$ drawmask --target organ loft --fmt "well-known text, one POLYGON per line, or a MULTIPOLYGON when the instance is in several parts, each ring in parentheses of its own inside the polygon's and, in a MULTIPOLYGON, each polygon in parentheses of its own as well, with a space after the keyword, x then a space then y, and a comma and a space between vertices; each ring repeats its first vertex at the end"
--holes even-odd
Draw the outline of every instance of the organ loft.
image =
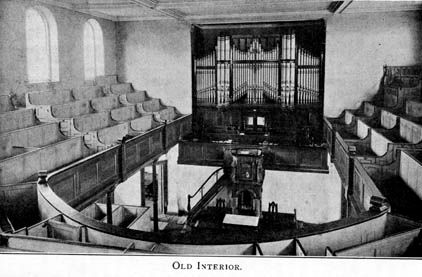
POLYGON ((0 252, 18 252, 145 254, 312 256, 421 257, 422 253, 422 162, 422 76, 421 1, 244 1, 240 0, 204 1, 175 0, 133 1, 122 0, 54 1, 0 0, 0 61, 0 247, 0 252))

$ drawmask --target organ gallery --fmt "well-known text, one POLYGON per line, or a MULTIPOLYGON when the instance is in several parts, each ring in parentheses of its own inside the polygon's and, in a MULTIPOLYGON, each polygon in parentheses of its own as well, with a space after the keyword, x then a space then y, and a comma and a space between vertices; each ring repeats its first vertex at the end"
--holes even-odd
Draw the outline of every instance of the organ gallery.
MULTIPOLYGON (((381 257, 421 257, 422 200, 421 167, 422 115, 421 1, 370 2, 360 1, 206 1, 170 0, 156 1, 34 1, 1 1, 0 82, 0 252, 85 253, 128 255, 132 254, 211 255, 381 257)), ((242 265, 227 263, 187 263, 175 261, 173 269, 224 270, 241 270, 242 265)))

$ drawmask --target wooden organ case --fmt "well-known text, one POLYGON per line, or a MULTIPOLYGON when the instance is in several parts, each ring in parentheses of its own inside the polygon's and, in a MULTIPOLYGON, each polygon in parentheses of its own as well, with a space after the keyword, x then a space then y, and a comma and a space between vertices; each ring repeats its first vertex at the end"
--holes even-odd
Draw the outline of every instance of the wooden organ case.
POLYGON ((244 146, 261 146, 263 151, 268 153, 266 161, 273 169, 292 170, 301 168, 305 171, 327 171, 326 148, 323 142, 322 128, 323 116, 325 31, 325 23, 321 21, 261 24, 204 25, 192 28, 192 78, 193 88, 192 92, 193 114, 192 128, 193 134, 183 142, 179 152, 179 162, 191 164, 213 164, 217 160, 221 161, 223 153, 215 153, 214 158, 204 157, 189 157, 190 150, 184 148, 193 143, 207 143, 207 150, 202 149, 202 153, 213 151, 211 144, 228 144, 225 148, 244 146), (312 153, 308 158, 302 153, 312 153))

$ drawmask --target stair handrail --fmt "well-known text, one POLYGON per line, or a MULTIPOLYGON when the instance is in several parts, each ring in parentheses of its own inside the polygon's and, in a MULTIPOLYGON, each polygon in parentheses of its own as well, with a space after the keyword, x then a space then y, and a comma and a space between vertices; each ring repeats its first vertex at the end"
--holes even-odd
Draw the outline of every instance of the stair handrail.
MULTIPOLYGON (((203 182, 203 183, 197 190, 193 195, 189 194, 188 195, 188 206, 187 208, 189 213, 191 210, 191 199, 192 199, 198 195, 200 193, 202 199, 204 195, 204 187, 208 184, 209 180, 214 176, 216 177, 214 184, 218 181, 219 177, 219 170, 220 172, 223 168, 222 167, 217 169, 203 182)), ((205 195, 207 191, 208 193, 208 189, 205 193, 205 195)), ((199 199, 198 202, 200 201, 199 199)))

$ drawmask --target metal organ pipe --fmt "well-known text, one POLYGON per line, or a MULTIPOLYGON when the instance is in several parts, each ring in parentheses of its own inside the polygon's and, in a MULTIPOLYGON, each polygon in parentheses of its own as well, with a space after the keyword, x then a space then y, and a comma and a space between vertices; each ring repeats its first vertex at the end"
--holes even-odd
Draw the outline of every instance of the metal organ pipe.
POLYGON ((221 36, 217 37, 217 44, 214 51, 200 58, 195 58, 194 65, 196 76, 196 98, 199 103, 218 105, 228 104, 230 101, 235 102, 245 97, 248 104, 264 103, 266 98, 285 106, 291 106, 295 104, 304 104, 317 102, 319 98, 320 57, 303 45, 299 45, 294 30, 289 29, 277 36, 259 37, 239 37, 221 36))

